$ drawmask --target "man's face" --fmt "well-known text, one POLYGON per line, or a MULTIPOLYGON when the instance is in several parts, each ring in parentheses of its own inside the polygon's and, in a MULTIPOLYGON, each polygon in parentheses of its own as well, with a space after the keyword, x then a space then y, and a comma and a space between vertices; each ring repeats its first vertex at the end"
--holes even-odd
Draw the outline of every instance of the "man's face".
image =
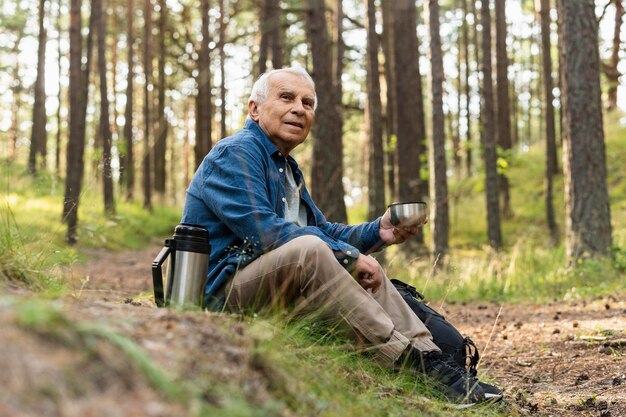
POLYGON ((295 74, 284 72, 272 74, 269 80, 269 87, 267 99, 261 105, 254 102, 248 103, 250 117, 257 122, 268 137, 284 155, 288 155, 293 149, 304 141, 308 135, 314 118, 314 112, 315 92, 313 86, 304 78, 295 74))

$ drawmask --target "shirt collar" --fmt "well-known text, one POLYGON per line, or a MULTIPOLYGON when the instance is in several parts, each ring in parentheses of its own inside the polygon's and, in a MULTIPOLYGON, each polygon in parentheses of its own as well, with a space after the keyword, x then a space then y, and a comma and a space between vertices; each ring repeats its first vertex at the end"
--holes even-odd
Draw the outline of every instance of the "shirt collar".
MULTIPOLYGON (((254 132, 260 136, 262 146, 267 156, 279 155, 285 157, 269 139, 265 133, 256 122, 248 117, 245 122, 244 129, 250 130, 254 132)), ((286 158, 294 170, 298 169, 298 165, 296 161, 291 156, 287 156, 286 158)))

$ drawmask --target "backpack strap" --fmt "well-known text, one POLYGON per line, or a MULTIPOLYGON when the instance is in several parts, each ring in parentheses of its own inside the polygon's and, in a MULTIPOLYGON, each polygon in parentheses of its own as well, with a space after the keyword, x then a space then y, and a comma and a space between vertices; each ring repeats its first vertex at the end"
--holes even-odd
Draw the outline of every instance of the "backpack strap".
POLYGON ((420 299, 418 300, 423 300, 426 298, 423 294, 416 290, 416 288, 404 282, 397 279, 391 279, 390 281, 392 282, 397 289, 403 289, 415 298, 420 299))
POLYGON ((475 377, 477 373, 477 367, 480 357, 478 350, 473 340, 469 337, 465 337, 463 341, 463 349, 465 357, 465 361, 468 372, 471 376, 475 377))

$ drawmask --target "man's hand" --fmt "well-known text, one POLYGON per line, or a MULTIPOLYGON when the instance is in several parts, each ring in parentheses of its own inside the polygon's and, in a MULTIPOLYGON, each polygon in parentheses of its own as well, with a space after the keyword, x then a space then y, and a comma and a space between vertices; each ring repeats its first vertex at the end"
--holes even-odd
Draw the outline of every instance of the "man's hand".
POLYGON ((382 284, 383 276, 382 269, 379 263, 371 256, 361 254, 357 260, 354 274, 357 281, 364 289, 371 289, 373 293, 376 293, 382 284))
POLYGON ((380 223, 380 227, 379 231, 381 240, 389 245, 402 243, 411 237, 417 234, 418 230, 418 226, 414 226, 408 227, 397 228, 391 224, 389 208, 383 215, 380 223))

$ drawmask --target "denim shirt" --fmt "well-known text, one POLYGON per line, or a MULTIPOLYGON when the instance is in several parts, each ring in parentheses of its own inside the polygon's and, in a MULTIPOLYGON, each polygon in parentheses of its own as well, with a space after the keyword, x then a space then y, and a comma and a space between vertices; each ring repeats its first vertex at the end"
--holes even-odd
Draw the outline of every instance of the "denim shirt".
POLYGON ((293 158, 284 156, 268 138, 256 122, 248 119, 243 129, 228 138, 220 140, 204 159, 198 168, 188 187, 182 218, 183 223, 200 225, 208 230, 211 246, 207 283, 205 293, 205 307, 218 308, 223 302, 222 287, 236 272, 261 255, 282 245, 299 236, 314 235, 326 242, 334 252, 338 261, 348 269, 352 267, 361 252, 366 252, 381 246, 379 233, 380 219, 354 226, 328 222, 312 200, 304 183, 302 172, 293 158), (297 183, 301 185, 301 202, 307 209, 307 226, 302 227, 285 220, 285 164, 289 164, 297 183))

